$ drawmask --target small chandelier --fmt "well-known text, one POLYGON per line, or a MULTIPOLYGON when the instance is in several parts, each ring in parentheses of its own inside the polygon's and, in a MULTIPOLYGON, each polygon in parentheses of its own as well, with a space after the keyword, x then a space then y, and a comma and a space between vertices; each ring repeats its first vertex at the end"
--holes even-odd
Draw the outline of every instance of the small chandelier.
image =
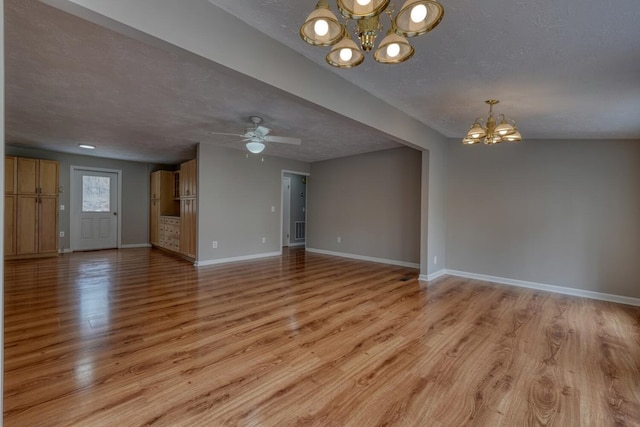
POLYGON ((482 119, 478 117, 473 124, 462 142, 469 145, 478 143, 481 141, 485 144, 491 145, 500 143, 505 141, 510 142, 520 142, 522 138, 513 120, 507 120, 503 114, 498 115, 498 120, 502 119, 498 125, 493 115, 492 107, 500 101, 491 99, 485 101, 489 106, 489 115, 486 121, 486 125, 482 127, 481 123, 482 119))
POLYGON ((352 68, 364 62, 364 53, 374 49, 377 33, 384 30, 379 18, 384 12, 388 16, 391 26, 373 54, 377 62, 387 64, 397 64, 405 61, 413 56, 414 50, 406 38, 422 35, 436 27, 443 18, 444 8, 434 0, 406 0, 403 6, 394 18, 394 7, 390 0, 337 0, 337 7, 345 21, 343 25, 330 9, 327 0, 319 0, 315 8, 310 14, 300 29, 300 37, 309 44, 317 46, 333 46, 325 59, 330 65, 340 68, 352 68), (360 41, 360 49, 351 38, 346 28, 351 18, 356 24, 354 33, 360 41))

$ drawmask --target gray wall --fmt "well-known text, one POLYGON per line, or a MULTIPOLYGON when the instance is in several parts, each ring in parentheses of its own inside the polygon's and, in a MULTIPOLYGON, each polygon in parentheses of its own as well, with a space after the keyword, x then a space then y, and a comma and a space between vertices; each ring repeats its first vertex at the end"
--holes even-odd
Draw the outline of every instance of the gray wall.
POLYGON ((552 141, 530 140, 519 144, 502 144, 496 147, 478 146, 463 146, 457 141, 450 141, 448 171, 447 269, 633 297, 640 297, 640 170, 640 141, 552 141))
POLYGON ((121 245, 140 244, 145 244, 149 242, 148 236, 149 202, 149 172, 150 166, 144 163, 126 161, 32 149, 6 145, 6 155, 56 160, 60 162, 59 173, 59 184, 62 188, 59 198, 59 204, 65 205, 65 210, 59 212, 59 230, 65 232, 65 238, 60 238, 59 246, 62 250, 70 247, 69 235, 70 223, 70 202, 69 198, 70 178, 70 165, 78 166, 122 170, 122 204, 120 211, 122 228, 121 233, 121 245))
POLYGON ((198 261, 203 262, 221 259, 276 252, 280 252, 281 214, 281 194, 282 170, 309 172, 309 164, 265 155, 249 155, 244 151, 220 148, 205 144, 199 144, 198 159, 198 261), (218 249, 212 249, 212 241, 218 241, 218 249), (266 243, 262 244, 262 237, 266 237, 266 243), (275 212, 270 211, 273 205, 275 212))
POLYGON ((289 232, 291 245, 304 243, 306 239, 295 240, 295 225, 296 221, 306 221, 306 206, 307 192, 306 185, 302 181, 304 176, 287 173, 283 176, 291 178, 290 199, 290 228, 289 232))
POLYGON ((422 193, 421 252, 420 256, 421 274, 431 274, 440 270, 445 266, 446 256, 446 230, 448 226, 446 210, 447 193, 446 189, 447 169, 447 146, 434 146, 430 150, 422 153, 423 164, 422 168, 422 193))
POLYGON ((420 263, 421 152, 408 148, 398 148, 320 162, 312 163, 308 187, 308 213, 307 247, 324 250, 412 263, 420 263), (341 236, 341 243, 337 243, 337 236, 341 236))

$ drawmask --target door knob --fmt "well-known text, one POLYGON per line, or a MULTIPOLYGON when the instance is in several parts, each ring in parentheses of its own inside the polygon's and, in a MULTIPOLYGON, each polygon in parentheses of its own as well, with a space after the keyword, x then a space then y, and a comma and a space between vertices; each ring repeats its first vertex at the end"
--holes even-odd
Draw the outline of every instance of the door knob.
POLYGON ((113 212, 114 217, 116 214, 117 216, 117 212, 113 212))

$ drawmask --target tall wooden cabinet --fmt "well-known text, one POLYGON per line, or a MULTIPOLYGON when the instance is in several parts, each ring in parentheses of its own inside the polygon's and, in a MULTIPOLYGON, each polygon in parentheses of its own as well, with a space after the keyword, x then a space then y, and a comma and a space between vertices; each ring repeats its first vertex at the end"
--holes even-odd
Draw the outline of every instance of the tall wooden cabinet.
POLYGON ((180 252, 188 257, 192 258, 196 258, 197 232, 196 214, 197 210, 197 164, 195 159, 181 164, 180 171, 180 214, 181 218, 180 231, 180 252))
POLYGON ((150 190, 150 241, 152 245, 178 253, 189 259, 196 259, 197 236, 196 225, 197 191, 197 166, 196 159, 180 164, 180 170, 176 172, 162 170, 151 173, 150 190))
POLYGON ((58 175, 59 163, 55 161, 6 156, 5 164, 5 256, 13 258, 39 256, 55 256, 58 252, 58 196, 59 180, 58 175))

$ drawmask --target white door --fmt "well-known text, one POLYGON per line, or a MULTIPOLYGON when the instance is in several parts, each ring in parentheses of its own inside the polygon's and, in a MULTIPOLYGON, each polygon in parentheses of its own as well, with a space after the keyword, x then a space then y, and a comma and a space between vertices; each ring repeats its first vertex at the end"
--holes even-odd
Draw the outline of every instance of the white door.
POLYGON ((283 222, 282 227, 282 246, 287 248, 290 244, 290 188, 291 184, 290 181, 290 177, 282 177, 282 198, 283 202, 282 211, 283 222))
POLYGON ((112 172, 74 169, 72 196, 71 201, 72 207, 72 250, 91 250, 117 248, 118 206, 118 173, 112 172))

